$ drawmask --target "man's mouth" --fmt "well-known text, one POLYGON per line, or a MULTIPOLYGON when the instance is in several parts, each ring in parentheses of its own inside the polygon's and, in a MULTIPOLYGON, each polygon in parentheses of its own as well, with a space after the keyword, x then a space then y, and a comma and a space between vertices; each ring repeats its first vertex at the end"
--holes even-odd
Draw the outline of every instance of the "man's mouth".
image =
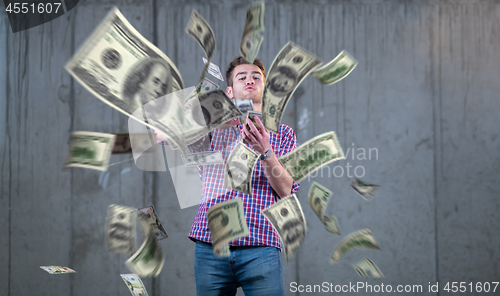
POLYGON ((256 88, 249 86, 244 89, 246 90, 256 90, 256 88))

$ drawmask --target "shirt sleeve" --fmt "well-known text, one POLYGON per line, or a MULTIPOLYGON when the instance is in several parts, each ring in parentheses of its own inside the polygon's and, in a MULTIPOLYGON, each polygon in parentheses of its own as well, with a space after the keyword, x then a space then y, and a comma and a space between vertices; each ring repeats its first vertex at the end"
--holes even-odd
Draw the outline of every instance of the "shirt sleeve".
MULTIPOLYGON (((280 157, 285 155, 293 151, 297 146, 297 142, 296 135, 292 128, 289 127, 283 124, 282 124, 280 128, 280 132, 281 136, 280 140, 281 142, 278 151, 277 156, 280 157)), ((292 194, 296 193, 299 189, 300 187, 300 183, 293 181, 293 183, 291 193, 292 194)))

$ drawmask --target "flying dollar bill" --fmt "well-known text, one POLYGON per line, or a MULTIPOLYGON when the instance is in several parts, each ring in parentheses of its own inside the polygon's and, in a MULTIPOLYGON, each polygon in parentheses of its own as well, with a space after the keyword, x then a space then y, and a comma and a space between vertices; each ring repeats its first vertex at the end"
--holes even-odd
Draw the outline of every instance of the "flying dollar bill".
POLYGON ((328 85, 336 83, 344 78, 354 70, 358 63, 347 51, 343 50, 339 55, 327 64, 322 67, 315 70, 311 73, 320 83, 324 85, 328 85))
POLYGON ((214 249, 214 255, 218 257, 230 257, 230 251, 228 243, 224 244, 218 249, 214 249))
MULTIPOLYGON (((77 52, 67 63, 65 67, 72 76, 100 100, 130 117, 166 135, 173 147, 184 147, 185 145, 177 133, 178 125, 171 121, 167 122, 144 117, 142 106, 151 102, 160 97, 183 89, 184 87, 180 73, 168 57, 137 32, 123 16, 116 7, 113 7, 105 18, 97 27, 77 52)), ((178 109, 183 109, 178 100, 171 99, 163 102, 162 109, 156 111, 175 115, 178 109)))
POLYGON ((103 171, 107 170, 112 148, 114 145, 116 136, 112 134, 89 132, 73 132, 71 135, 69 153, 66 162, 65 167, 78 167, 94 169, 103 171))
POLYGON ((156 239, 161 240, 167 238, 168 236, 164 228, 157 215, 153 205, 150 206, 145 208, 138 209, 138 214, 143 216, 146 220, 148 225, 150 226, 151 230, 156 238, 156 239))
POLYGON ((134 296, 148 296, 147 290, 146 289, 142 281, 138 275, 136 274, 120 274, 125 283, 132 294, 134 296))
POLYGON ((222 81, 224 81, 224 79, 222 73, 220 69, 217 65, 212 63, 213 62, 208 62, 208 60, 204 58, 202 58, 206 68, 208 66, 207 72, 214 77, 222 81))
POLYGON ((354 178, 352 182, 351 183, 351 187, 357 192, 366 200, 370 200, 375 194, 380 186, 378 185, 366 183, 358 179, 354 178))
POLYGON ((203 152, 188 154, 185 158, 181 153, 181 158, 182 158, 186 167, 201 165, 219 164, 223 164, 224 162, 221 151, 203 151, 203 152))
POLYGON ((384 276, 375 263, 370 259, 369 258, 365 258, 353 264, 352 265, 355 270, 361 277, 368 278, 383 278, 384 276))
POLYGON ((264 31, 264 17, 265 5, 264 1, 260 1, 251 4, 247 10, 247 14, 245 26, 240 47, 240 53, 249 63, 253 63, 257 55, 264 38, 262 34, 264 31))
POLYGON ((255 165, 258 159, 259 155, 241 142, 239 142, 228 157, 225 167, 224 182, 224 186, 229 189, 236 190, 246 194, 252 194, 252 189, 251 187, 253 171, 255 165))
POLYGON ((307 75, 322 63, 320 59, 291 42, 289 42, 279 53, 275 59, 266 78, 262 101, 262 112, 263 122, 266 128, 274 133, 278 133, 279 128, 283 113, 288 102, 294 91, 307 75))
POLYGON ((211 28, 207 22, 197 11, 193 10, 189 21, 185 29, 186 33, 193 37, 198 43, 202 48, 207 56, 208 61, 205 65, 200 76, 199 83, 201 83, 205 77, 207 71, 209 67, 210 63, 209 63, 214 55, 216 42, 215 36, 211 28))
POLYGON ((137 210, 133 208, 113 204, 108 207, 105 235, 105 243, 109 251, 128 254, 132 254, 136 248, 136 224, 137 210))
POLYGON ((325 226, 326 230, 334 234, 342 235, 337 221, 336 216, 324 216, 324 212, 333 192, 318 183, 314 181, 311 186, 309 192, 309 201, 311 208, 325 226))
POLYGON ((354 249, 361 248, 380 249, 372 233, 369 229, 363 229, 350 234, 341 241, 336 247, 330 258, 330 263, 334 264, 339 261, 344 254, 354 249))
POLYGON ((67 267, 55 266, 40 266, 40 268, 46 271, 50 274, 60 274, 71 273, 75 273, 77 272, 67 267))
POLYGON ((142 245, 125 263, 131 271, 143 277, 155 277, 159 275, 163 267, 165 260, 162 249, 157 240, 152 230, 148 225, 148 221, 144 215, 139 216, 141 226, 144 232, 145 239, 142 245))
POLYGON ((215 90, 219 89, 219 86, 210 80, 206 78, 204 78, 200 86, 199 87, 199 92, 202 93, 206 93, 215 90))
POLYGON ((207 210, 207 219, 211 236, 214 253, 220 252, 220 249, 223 253, 228 251, 221 248, 228 242, 238 238, 248 236, 249 232, 246 222, 241 198, 235 198, 214 205, 207 210))
POLYGON ((287 262, 297 250, 304 239, 306 234, 306 222, 300 203, 295 194, 291 195, 283 198, 275 204, 263 210, 262 213, 270 222, 277 232, 283 243, 287 262))
POLYGON ((291 152, 279 158, 280 162, 296 183, 299 182, 312 172, 331 162, 345 158, 337 138, 336 133, 332 131, 317 136, 303 144, 291 152))

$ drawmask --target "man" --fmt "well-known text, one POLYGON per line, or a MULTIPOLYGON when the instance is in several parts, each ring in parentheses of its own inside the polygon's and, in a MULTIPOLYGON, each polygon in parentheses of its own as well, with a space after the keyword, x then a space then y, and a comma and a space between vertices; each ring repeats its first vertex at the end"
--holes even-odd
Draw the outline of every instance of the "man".
MULTIPOLYGON (((209 165, 199 166, 202 188, 201 202, 188 237, 196 242, 195 261, 195 273, 197 296, 235 295, 237 288, 241 286, 246 296, 257 295, 261 296, 270 295, 275 296, 284 295, 284 283, 281 252, 282 245, 278 235, 267 219, 260 212, 275 203, 279 199, 296 192, 299 188, 279 162, 277 158, 284 155, 296 148, 296 137, 294 131, 281 123, 278 134, 270 133, 264 126, 261 120, 256 117, 258 128, 248 118, 246 124, 250 127, 250 131, 243 127, 237 119, 224 124, 226 128, 217 128, 198 142, 188 147, 193 152, 200 152, 208 147, 213 151, 221 151, 225 162, 236 145, 244 140, 250 148, 261 156, 253 169, 252 185, 252 195, 225 188, 223 184, 225 170, 223 165, 209 165), (209 208, 215 204, 234 198, 242 198, 245 217, 250 235, 229 242, 230 250, 230 257, 216 257, 211 243, 211 238, 206 215, 209 208)), ((236 100, 252 99, 254 110, 261 111, 262 99, 265 77, 265 69, 260 60, 256 59, 253 64, 249 64, 242 56, 235 58, 230 64, 226 74, 228 85, 225 93, 236 100)), ((159 135, 156 140, 162 141, 166 140, 159 135)))

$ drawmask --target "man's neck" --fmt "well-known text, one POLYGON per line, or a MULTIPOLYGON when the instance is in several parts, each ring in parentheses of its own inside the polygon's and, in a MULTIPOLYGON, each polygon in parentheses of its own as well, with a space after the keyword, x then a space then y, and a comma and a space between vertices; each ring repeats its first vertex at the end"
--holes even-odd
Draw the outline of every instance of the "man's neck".
POLYGON ((255 111, 261 112, 261 103, 253 103, 254 112, 255 111))

